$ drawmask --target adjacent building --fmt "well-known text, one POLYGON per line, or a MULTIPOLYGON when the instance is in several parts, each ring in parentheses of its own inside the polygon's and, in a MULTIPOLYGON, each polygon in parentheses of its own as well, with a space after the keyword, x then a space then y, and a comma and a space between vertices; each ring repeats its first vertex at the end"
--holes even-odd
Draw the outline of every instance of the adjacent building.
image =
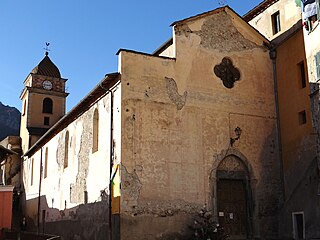
POLYGON ((319 9, 319 1, 302 1, 307 3, 301 5, 301 1, 283 0, 279 1, 264 1, 254 9, 247 13, 244 17, 249 23, 271 40, 272 56, 274 60, 274 68, 277 85, 275 92, 278 96, 278 106, 280 129, 279 135, 281 139, 280 153, 282 161, 283 189, 284 202, 280 215, 280 236, 288 238, 301 239, 311 239, 318 238, 320 234, 319 223, 320 219, 319 210, 319 135, 319 101, 317 75, 317 54, 320 42, 315 33, 318 24, 319 14, 315 9, 319 9), (314 9, 308 14, 307 9, 314 9))

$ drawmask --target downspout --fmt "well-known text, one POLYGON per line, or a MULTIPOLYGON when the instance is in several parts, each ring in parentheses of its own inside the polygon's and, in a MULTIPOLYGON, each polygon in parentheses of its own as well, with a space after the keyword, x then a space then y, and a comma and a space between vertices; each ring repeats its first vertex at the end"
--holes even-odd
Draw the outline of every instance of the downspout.
POLYGON ((40 206, 41 202, 40 199, 41 195, 41 191, 42 175, 42 154, 43 156, 42 151, 43 151, 41 146, 40 151, 40 172, 39 183, 38 200, 38 205, 37 222, 37 233, 41 232, 40 231, 40 206))
POLYGON ((279 150, 280 170, 280 178, 282 191, 282 204, 284 204, 285 200, 285 196, 284 177, 283 163, 282 154, 282 142, 280 124, 279 102, 278 95, 277 75, 277 71, 276 64, 277 53, 275 47, 271 46, 269 54, 271 61, 272 59, 273 69, 273 74, 274 90, 275 100, 276 120, 276 127, 278 138, 279 143, 278 144, 279 150))
POLYGON ((109 160, 110 164, 109 173, 110 173, 109 180, 109 239, 112 240, 112 183, 111 178, 113 167, 113 102, 114 98, 113 91, 109 89, 105 89, 100 83, 100 87, 108 92, 107 93, 107 94, 110 93, 110 143, 109 160))
POLYGON ((110 91, 109 89, 110 95, 111 93, 110 100, 111 104, 110 115, 110 160, 109 158, 110 164, 110 169, 109 190, 109 228, 110 240, 114 239, 112 237, 112 183, 111 178, 113 167, 113 127, 113 101, 114 96, 112 90, 110 91))

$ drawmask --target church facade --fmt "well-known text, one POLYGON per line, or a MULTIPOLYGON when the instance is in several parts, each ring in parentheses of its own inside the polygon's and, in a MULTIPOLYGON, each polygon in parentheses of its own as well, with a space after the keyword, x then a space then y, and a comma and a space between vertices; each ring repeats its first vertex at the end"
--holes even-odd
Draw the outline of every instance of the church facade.
POLYGON ((317 158, 317 139, 311 119, 316 119, 308 94, 310 88, 307 79, 302 90, 290 89, 289 79, 296 79, 297 83, 302 84, 300 77, 303 68, 306 79, 308 66, 303 48, 295 48, 293 44, 303 42, 303 32, 299 15, 300 7, 284 1, 265 1, 242 18, 229 7, 224 7, 172 23, 173 36, 152 54, 120 49, 118 53, 118 72, 108 74, 78 105, 65 115, 65 81, 47 54, 26 79, 21 98, 23 107, 20 133, 23 151, 24 212, 29 229, 60 235, 66 239, 184 239, 192 237, 189 227, 200 210, 205 209, 211 213, 214 220, 222 226, 231 239, 269 239, 298 237, 310 238, 316 236, 318 229, 308 219, 320 217, 309 214, 311 210, 309 205, 317 202, 317 195, 310 191, 313 197, 308 204, 302 204, 298 193, 304 190, 303 183, 312 176, 308 190, 317 185, 317 167, 312 165, 317 158), (265 18, 277 20, 275 10, 291 8, 297 13, 283 19, 289 19, 279 32, 264 33, 261 29, 267 29, 265 18), (297 64, 299 71, 287 77, 289 63, 297 64), (286 105, 288 98, 293 99, 290 105, 286 105), (285 58, 291 52, 290 62, 285 58), (298 117, 296 127, 293 118, 298 117), (296 109, 295 101, 301 102, 296 109))

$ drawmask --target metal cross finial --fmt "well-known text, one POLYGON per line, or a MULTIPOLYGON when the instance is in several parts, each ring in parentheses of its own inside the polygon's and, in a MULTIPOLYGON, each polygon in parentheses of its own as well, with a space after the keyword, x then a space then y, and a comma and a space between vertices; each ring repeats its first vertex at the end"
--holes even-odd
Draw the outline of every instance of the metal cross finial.
POLYGON ((50 51, 49 47, 50 43, 49 42, 45 42, 46 46, 44 49, 46 52, 45 53, 46 57, 48 55, 48 51, 50 51))

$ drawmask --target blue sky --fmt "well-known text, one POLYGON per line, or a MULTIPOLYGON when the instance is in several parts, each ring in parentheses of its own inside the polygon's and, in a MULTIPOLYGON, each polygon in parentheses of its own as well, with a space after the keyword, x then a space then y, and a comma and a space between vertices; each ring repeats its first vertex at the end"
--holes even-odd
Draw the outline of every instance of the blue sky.
MULTIPOLYGON (((170 26, 172 22, 186 18, 219 7, 218 0, 125 0, 32 0, 0 0, 0 100, 3 104, 13 106, 21 110, 20 94, 23 88, 23 82, 32 69, 41 61, 44 56, 45 42, 51 42, 49 56, 59 68, 62 76, 68 79, 67 86, 70 94, 67 99, 67 111, 74 106, 108 73, 117 71, 117 59, 116 52, 121 48, 130 49, 147 53, 151 53, 170 37, 172 32, 170 26)), ((241 16, 263 0, 229 0, 225 2, 241 16)))

